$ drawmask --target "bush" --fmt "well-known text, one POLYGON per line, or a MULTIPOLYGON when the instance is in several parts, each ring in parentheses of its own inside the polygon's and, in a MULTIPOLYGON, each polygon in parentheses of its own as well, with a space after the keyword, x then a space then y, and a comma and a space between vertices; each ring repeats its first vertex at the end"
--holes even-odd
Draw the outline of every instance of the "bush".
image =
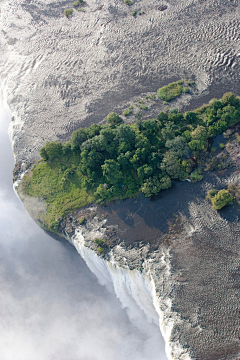
POLYGON ((190 174, 190 178, 193 183, 198 182, 196 181, 201 181, 203 179, 202 170, 199 168, 195 170, 190 174))
POLYGON ((85 219, 84 217, 80 217, 78 220, 78 221, 80 225, 84 223, 85 219))
POLYGON ((225 146, 223 143, 220 143, 219 146, 222 150, 225 146))
POLYGON ((133 10, 131 13, 132 16, 136 16, 137 12, 136 10, 133 10))
POLYGON ((99 253, 100 254, 104 252, 104 247, 103 249, 100 245, 97 249, 99 253))
POLYGON ((78 11, 81 12, 85 12, 85 9, 83 8, 79 8, 78 11))
POLYGON ((65 9, 64 11, 64 15, 67 17, 71 16, 73 12, 73 9, 65 9))
POLYGON ((95 244, 100 246, 103 247, 106 245, 105 241, 103 239, 99 239, 97 237, 94 241, 95 244))
POLYGON ((183 87, 182 92, 185 93, 189 93, 189 88, 187 87, 183 87))
POLYGON ((145 105, 143 105, 137 104, 138 107, 143 110, 148 110, 148 107, 145 105))
POLYGON ((157 90, 157 96, 161 99, 165 101, 169 101, 177 97, 182 94, 183 88, 182 81, 178 81, 176 82, 170 83, 169 85, 162 87, 157 90))
POLYGON ((72 5, 72 6, 76 7, 83 3, 85 1, 83 0, 79 0, 75 1, 72 5))
POLYGON ((234 197, 230 194, 228 190, 223 189, 223 190, 218 191, 218 192, 215 196, 211 197, 211 199, 212 205, 214 209, 219 210, 223 208, 225 206, 229 204, 233 204, 234 200, 234 197))
POLYGON ((131 108, 130 110, 130 106, 129 108, 123 111, 123 116, 127 116, 133 113, 133 109, 131 108))
POLYGON ((212 189, 208 191, 206 197, 206 199, 211 201, 212 197, 213 197, 219 192, 215 189, 212 189))
POLYGON ((114 112, 110 112, 106 117, 105 120, 111 125, 116 125, 121 123, 122 121, 122 120, 118 114, 114 112))
POLYGON ((124 3, 129 6, 133 4, 134 3, 130 0, 124 0, 124 3))
POLYGON ((178 108, 176 107, 172 108, 169 110, 169 113, 172 113, 177 114, 178 112, 178 108))

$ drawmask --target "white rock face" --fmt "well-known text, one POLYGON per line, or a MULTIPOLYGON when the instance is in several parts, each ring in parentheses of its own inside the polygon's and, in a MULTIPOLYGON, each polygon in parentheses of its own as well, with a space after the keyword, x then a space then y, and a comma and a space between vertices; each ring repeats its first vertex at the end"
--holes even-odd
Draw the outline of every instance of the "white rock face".
MULTIPOLYGON (((122 305, 130 310, 130 315, 134 324, 141 315, 136 310, 136 304, 146 315, 149 321, 159 325, 166 344, 166 353, 169 359, 181 359, 190 360, 189 355, 185 353, 177 341, 174 344, 169 341, 171 336, 172 324, 168 316, 171 309, 171 302, 170 298, 164 302, 164 294, 156 294, 155 285, 151 272, 151 265, 147 260, 144 264, 142 273, 138 270, 130 270, 119 266, 114 258, 114 252, 111 253, 111 260, 108 261, 100 257, 91 249, 85 246, 84 238, 80 230, 77 230, 75 236, 72 237, 71 241, 90 269, 96 276, 101 284, 109 288, 113 287, 115 293, 122 303, 122 305)), ((162 280, 164 280, 168 271, 163 254, 160 265, 165 269, 162 272, 162 280)))

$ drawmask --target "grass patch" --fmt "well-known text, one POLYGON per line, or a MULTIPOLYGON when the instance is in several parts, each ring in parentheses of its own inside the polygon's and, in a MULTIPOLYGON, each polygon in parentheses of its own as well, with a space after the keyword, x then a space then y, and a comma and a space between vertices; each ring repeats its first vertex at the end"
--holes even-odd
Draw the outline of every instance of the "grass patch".
POLYGON ((84 223, 85 222, 85 218, 84 217, 80 217, 78 220, 78 221, 80 225, 84 223))
POLYGON ((162 87, 157 90, 157 95, 161 100, 165 101, 169 101, 181 95, 183 91, 183 82, 181 79, 180 81, 174 82, 162 87))
POLYGON ((99 245, 97 249, 99 254, 103 253, 104 252, 104 248, 100 246, 99 245))
POLYGON ((123 113, 123 116, 128 116, 133 113, 133 110, 132 110, 126 109, 128 110, 123 111, 122 115, 123 113))
POLYGON ((83 0, 79 0, 75 1, 73 4, 72 2, 72 6, 76 7, 83 3, 85 1, 83 0))
POLYGON ((67 17, 71 16, 73 13, 73 9, 65 9, 64 11, 64 15, 67 17))
POLYGON ((44 216, 41 220, 44 226, 52 230, 56 227, 56 223, 58 219, 64 216, 68 213, 76 209, 92 203, 95 199, 93 194, 85 192, 81 185, 81 176, 78 170, 74 171, 70 180, 66 175, 66 169, 69 164, 62 159, 50 162, 44 162, 35 167, 34 169, 25 176, 21 186, 27 195, 34 197, 39 197, 45 200, 47 204, 47 210, 44 216))
POLYGON ((148 110, 148 107, 145 105, 137 104, 138 107, 143 110, 148 110))

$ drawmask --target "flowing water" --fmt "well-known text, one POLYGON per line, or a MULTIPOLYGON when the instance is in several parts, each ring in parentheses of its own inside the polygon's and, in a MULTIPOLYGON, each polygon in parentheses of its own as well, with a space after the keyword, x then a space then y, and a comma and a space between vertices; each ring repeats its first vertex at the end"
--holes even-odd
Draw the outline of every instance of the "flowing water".
POLYGON ((45 234, 34 222, 28 214, 12 189, 12 171, 14 164, 11 146, 7 131, 11 116, 0 103, 0 112, 0 229, 0 335, 1 339, 0 354, 0 360, 126 360, 165 360, 164 342, 157 325, 148 322, 147 317, 134 301, 131 302, 131 310, 123 306, 114 293, 101 286, 76 251, 71 245, 58 242, 45 234))

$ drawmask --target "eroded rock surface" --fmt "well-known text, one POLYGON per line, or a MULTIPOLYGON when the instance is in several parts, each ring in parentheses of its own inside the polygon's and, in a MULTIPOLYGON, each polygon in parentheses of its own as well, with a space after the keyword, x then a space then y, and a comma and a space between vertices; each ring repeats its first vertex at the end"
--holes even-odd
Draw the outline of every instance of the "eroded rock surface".
MULTIPOLYGON (((71 1, 40 0, 36 2, 28 0, 2 0, 1 4, 0 23, 0 71, 6 97, 14 116, 12 123, 14 150, 17 161, 28 162, 39 158, 38 151, 47 141, 68 139, 72 131, 78 127, 101 121, 109 112, 122 110, 130 101, 145 92, 151 92, 172 79, 195 77, 201 90, 215 81, 229 82, 233 89, 239 78, 239 2, 235 0, 230 1, 216 0, 207 1, 193 0, 149 1, 139 0, 128 6, 122 1, 104 1, 87 0, 84 6, 85 12, 73 10, 73 16, 66 18, 63 14, 64 9, 71 7, 71 1), (136 17, 131 16, 132 10, 138 10, 136 17), (168 7, 162 12, 159 7, 168 7)), ((222 89, 216 89, 216 95, 221 96, 222 89)), ((190 100, 186 97, 185 104, 190 100)))

